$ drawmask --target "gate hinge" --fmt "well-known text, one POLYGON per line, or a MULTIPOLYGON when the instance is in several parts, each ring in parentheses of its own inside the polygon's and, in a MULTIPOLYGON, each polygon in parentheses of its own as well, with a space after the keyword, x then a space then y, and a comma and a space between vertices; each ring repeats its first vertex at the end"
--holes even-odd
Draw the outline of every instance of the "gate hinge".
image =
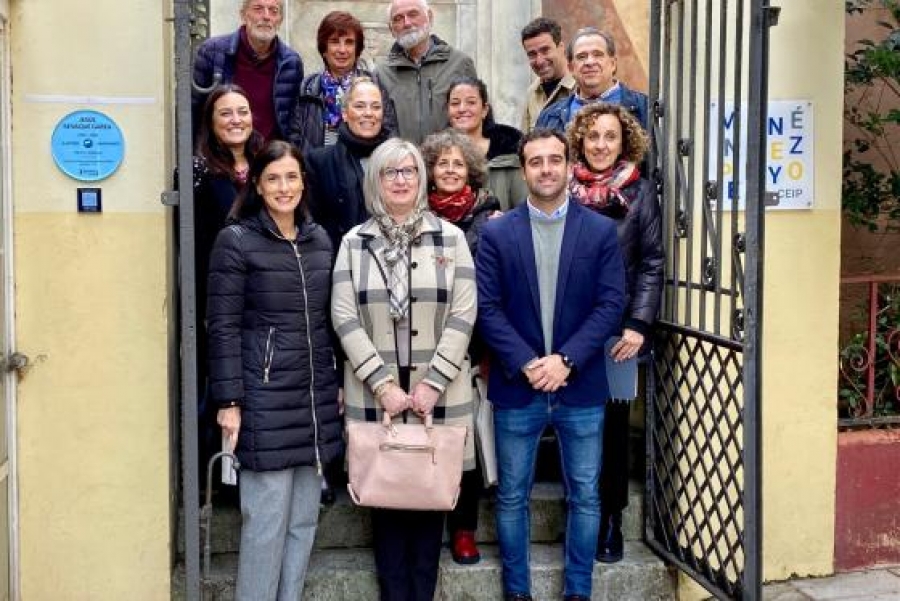
POLYGON ((764 12, 763 19, 764 17, 764 25, 768 27, 772 27, 778 25, 780 15, 781 11, 781 7, 775 6, 769 6, 763 8, 764 12))
POLYGON ((178 191, 163 191, 160 198, 162 204, 165 206, 173 206, 171 207, 179 206, 180 202, 180 195, 178 191))

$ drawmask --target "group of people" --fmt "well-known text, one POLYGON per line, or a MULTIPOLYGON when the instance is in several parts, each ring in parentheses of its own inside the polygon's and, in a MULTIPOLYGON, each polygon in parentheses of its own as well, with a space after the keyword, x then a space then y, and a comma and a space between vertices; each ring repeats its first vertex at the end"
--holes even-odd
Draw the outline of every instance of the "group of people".
MULTIPOLYGON (((342 459, 344 421, 422 421, 466 425, 471 433, 478 396, 472 380, 476 371, 488 379, 498 470, 496 517, 505 599, 529 600, 529 501, 538 444, 545 427, 552 426, 558 440, 567 506, 564 599, 590 599, 593 562, 622 559, 621 515, 627 501, 628 398, 611 399, 607 370, 646 354, 662 288, 663 262, 659 205, 654 188, 640 173, 648 147, 647 98, 616 80, 615 42, 605 31, 584 27, 564 45, 559 23, 538 17, 521 31, 522 45, 536 78, 527 91, 521 129, 495 122, 486 89, 470 58, 431 33, 434 17, 426 0, 391 0, 387 23, 395 41, 386 59, 371 69, 361 63, 365 34, 358 18, 334 10, 322 19, 316 38, 324 69, 304 78, 301 56, 278 38, 285 0, 242 0, 240 29, 201 44, 194 63, 194 188, 199 317, 206 327, 199 349, 206 394, 225 439, 242 462, 239 482, 242 522, 237 599, 299 599, 315 535, 324 471, 342 459)), ((446 519, 453 560, 468 565, 481 559, 475 540, 482 481, 472 434, 467 439, 461 493, 453 513, 372 509, 374 555, 382 600, 430 600, 434 594, 446 519)))

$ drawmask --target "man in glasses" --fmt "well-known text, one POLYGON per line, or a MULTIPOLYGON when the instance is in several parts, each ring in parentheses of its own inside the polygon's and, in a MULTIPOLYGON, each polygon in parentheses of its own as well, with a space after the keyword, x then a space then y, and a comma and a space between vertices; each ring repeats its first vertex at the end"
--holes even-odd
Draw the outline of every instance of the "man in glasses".
POLYGON ((299 54, 278 38, 278 31, 284 19, 284 0, 243 0, 240 9, 241 27, 233 33, 209 38, 198 48, 193 67, 192 113, 194 133, 198 131, 203 105, 211 87, 218 83, 236 83, 247 92, 253 117, 253 127, 268 140, 284 138, 289 129, 292 109, 298 95, 303 77, 303 65, 299 54))
POLYGON ((630 111, 644 128, 648 128, 648 99, 646 95, 631 89, 617 79, 617 57, 615 40, 610 34, 593 27, 586 27, 575 32, 566 49, 566 57, 569 69, 577 85, 571 95, 560 99, 544 108, 538 117, 536 127, 547 128, 562 132, 584 105, 599 102, 604 102, 621 105, 630 111))
POLYGON ((447 124, 446 97, 450 82, 460 76, 478 77, 472 59, 431 33, 434 19, 434 15, 426 0, 393 0, 389 7, 388 24, 395 41, 385 61, 379 64, 376 73, 378 79, 387 90, 396 107, 400 136, 419 144, 430 134, 445 128, 447 124))

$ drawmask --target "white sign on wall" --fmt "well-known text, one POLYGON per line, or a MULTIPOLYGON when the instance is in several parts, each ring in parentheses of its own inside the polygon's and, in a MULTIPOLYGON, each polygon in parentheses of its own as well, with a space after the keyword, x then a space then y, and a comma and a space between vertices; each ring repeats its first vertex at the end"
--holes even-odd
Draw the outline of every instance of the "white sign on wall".
MULTIPOLYGON (((789 101, 769 101, 768 108, 766 148, 765 191, 777 195, 777 203, 767 208, 774 209, 811 209, 814 203, 814 117, 813 106, 810 101, 793 100, 789 101)), ((724 133, 723 171, 725 208, 729 209, 735 194, 734 171, 736 150, 734 141, 737 121, 733 102, 725 102, 722 125, 724 133)), ((739 209, 744 210, 746 195, 746 185, 747 129, 745 125, 740 132, 739 158, 741 165, 739 192, 739 209)), ((718 102, 713 101, 710 114, 711 149, 717 148, 719 131, 715 124, 719 116, 718 102)), ((709 163, 709 180, 715 181, 718 167, 716 153, 711 151, 709 163)), ((747 115, 747 104, 741 104, 742 115, 747 115)))

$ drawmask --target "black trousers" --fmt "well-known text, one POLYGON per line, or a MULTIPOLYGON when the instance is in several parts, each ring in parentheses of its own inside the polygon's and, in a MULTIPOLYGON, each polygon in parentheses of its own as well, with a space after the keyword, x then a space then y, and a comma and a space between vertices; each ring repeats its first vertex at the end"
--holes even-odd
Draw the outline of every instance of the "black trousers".
POLYGON ((456 532, 461 530, 476 531, 478 523, 479 504, 483 488, 483 477, 480 465, 476 461, 476 468, 462 473, 461 490, 455 509, 447 514, 447 529, 451 536, 456 532))
POLYGON ((606 405, 604 422, 603 451, 599 490, 601 502, 601 510, 603 514, 622 512, 628 504, 629 445, 629 417, 632 403, 608 401, 606 405))
POLYGON ((375 560, 381 601, 432 601, 435 592, 441 548, 445 513, 434 511, 418 511, 373 509, 371 514, 375 560))

